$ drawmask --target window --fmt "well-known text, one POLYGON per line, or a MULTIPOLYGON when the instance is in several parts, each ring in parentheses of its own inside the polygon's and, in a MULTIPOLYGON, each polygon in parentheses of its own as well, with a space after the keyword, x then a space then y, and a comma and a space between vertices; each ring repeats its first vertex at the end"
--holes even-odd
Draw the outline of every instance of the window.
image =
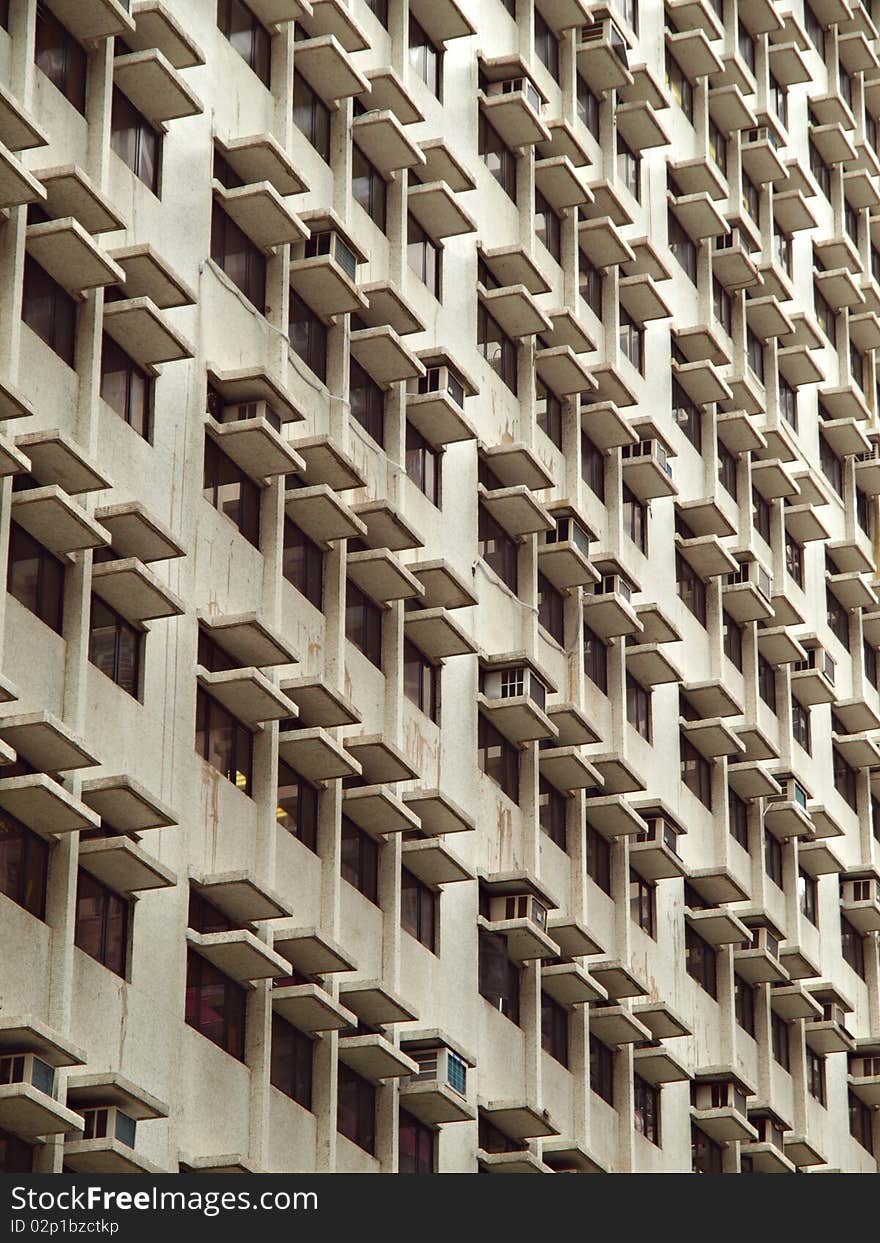
POLYGON ((733 304, 732 297, 720 283, 716 281, 713 285, 713 312, 717 320, 728 336, 732 336, 733 304))
POLYGON ((814 286, 814 306, 819 323, 832 346, 836 345, 836 317, 835 312, 822 293, 818 286, 814 286))
POLYGON ((770 543, 770 505, 757 490, 752 488, 752 522, 755 531, 766 543, 770 543))
POLYGON ((691 1125, 691 1160, 692 1172, 696 1174, 721 1174, 723 1170, 723 1160, 724 1146, 718 1143, 712 1139, 696 1125, 691 1125))
POLYGON ((786 569, 796 584, 803 590, 804 586, 804 548, 793 537, 790 533, 786 533, 785 540, 785 557, 786 569))
POLYGON ((588 824, 586 828, 587 858, 587 874, 602 891, 611 897, 611 848, 609 843, 598 831, 588 824))
POLYGON ((863 938, 859 931, 841 914, 841 951, 843 959, 861 979, 866 979, 864 944, 863 938))
POLYGON ((795 391, 781 375, 778 377, 779 393, 779 408, 786 422, 796 431, 798 426, 797 411, 797 396, 795 391))
POLYGON ((783 889, 783 855, 781 843, 765 828, 764 833, 764 866, 767 877, 779 888, 783 889))
POLYGON ((439 918, 439 901, 438 894, 403 867, 401 885, 401 926, 432 953, 437 954, 437 925, 439 918))
POLYGON ((629 724, 635 729, 637 733, 650 743, 652 739, 651 693, 629 674, 626 675, 626 717, 629 724))
POLYGON ((486 563, 510 589, 515 595, 518 589, 518 545, 483 506, 478 507, 478 553, 486 563))
POLYGON ((7 589, 11 595, 57 633, 62 633, 65 566, 61 561, 15 522, 11 521, 7 576, 7 589))
POLYGON ((218 25, 221 32, 260 79, 267 88, 270 84, 271 38, 268 30, 263 26, 243 0, 218 0, 218 25))
POLYGON ((873 1155, 874 1151, 873 1134, 873 1124, 874 1110, 862 1102, 850 1089, 848 1093, 849 1126, 850 1133, 864 1149, 873 1155))
POLYGON ((589 1056, 590 1086, 592 1091, 613 1108, 614 1102, 614 1054, 612 1050, 591 1033, 589 1039, 589 1056))
POLYGON ((366 0, 367 6, 383 27, 388 28, 388 0, 366 0))
POLYGON ((519 795, 519 750, 497 730, 486 717, 480 714, 478 718, 478 749, 477 760, 479 769, 499 785, 502 790, 512 801, 517 802, 519 795))
POLYGON ((774 1059, 786 1071, 790 1070, 789 1028, 786 1022, 775 1011, 771 1011, 770 1027, 771 1033, 771 1046, 774 1059))
POLYGON ((640 373, 644 374, 644 331, 621 305, 620 309, 619 336, 619 344, 621 352, 640 373))
POLYGON ((603 694, 607 694, 607 647, 603 640, 584 623, 583 632, 583 650, 585 675, 603 694))
POLYGON ((706 585, 680 553, 676 552, 676 569, 677 591, 684 604, 696 619, 704 626, 706 625, 706 585))
POLYGON ((28 1173, 32 1172, 33 1156, 33 1148, 27 1143, 16 1136, 0 1130, 0 1172, 5 1174, 28 1173))
POLYGON ((640 156, 633 150, 618 131, 617 142, 616 165, 617 176, 637 202, 641 202, 641 176, 642 162, 640 156))
POLYGON ((355 201, 359 203, 377 227, 384 233, 386 229, 387 213, 386 209, 387 189, 385 180, 356 144, 352 146, 352 194, 355 201))
POLYGON ((518 390, 517 361, 517 347, 515 342, 507 335, 481 302, 478 307, 477 328, 477 345, 479 352, 512 393, 516 394, 518 390))
POLYGON ((622 515, 624 532, 644 555, 648 556, 648 507, 639 500, 625 483, 622 487, 622 515))
POLYGON ((378 843, 343 814, 341 829, 341 876, 371 902, 378 905, 378 856, 379 848, 378 843))
POLYGON ((799 903, 801 912, 808 921, 818 928, 818 888, 816 880, 799 869, 798 878, 798 885, 799 903))
POLYGON ((111 147, 136 176, 158 197, 160 186, 162 147, 162 134, 154 128, 122 92, 114 87, 112 101, 111 126, 111 147))
POLYGON ((559 57, 560 50, 558 38, 537 9, 534 10, 534 32, 535 52, 554 80, 559 81, 560 70, 559 57))
POLYGON ((564 1067, 569 1067, 569 1016, 567 1010, 546 993, 541 992, 541 1042, 543 1050, 564 1067))
POLYGON ((593 266, 583 251, 578 249, 578 286, 580 295, 597 317, 602 318, 602 295, 603 285, 601 272, 593 266))
POLYGON ((538 603, 538 621, 547 633, 561 645, 564 641, 564 597, 544 575, 539 571, 537 575, 538 603))
POLYGON ((605 502, 605 456, 582 430, 581 435, 581 476, 587 485, 600 501, 605 502))
POLYGON ((233 283, 258 311, 265 314, 266 304, 266 259, 263 253, 215 201, 212 210, 211 258, 226 274, 233 283))
POLYGON ((259 549, 260 533, 260 489, 248 475, 220 449, 213 439, 206 435, 203 484, 203 495, 210 504, 232 522, 243 536, 255 547, 259 549))
POLYGON ((424 30, 410 13, 409 24, 409 65, 437 99, 442 98, 442 73, 443 53, 432 42, 424 30))
POLYGON ((77 881, 74 944, 115 974, 125 977, 128 952, 130 903, 86 872, 79 868, 77 881))
POLYGON ((716 164, 722 175, 727 176, 728 162, 728 141, 726 137, 714 122, 710 119, 709 123, 708 140, 709 154, 716 164))
POLYGON ((690 122, 694 124, 694 97, 693 86, 679 64, 667 50, 666 57, 666 82, 674 99, 690 122))
POLYGON ((340 1061, 338 1068, 337 1099, 337 1131, 369 1154, 375 1154, 375 1132, 376 1090, 374 1086, 340 1061))
POLYGON ((434 296, 438 301, 442 301, 442 250, 418 223, 410 213, 407 218, 407 254, 409 267, 434 296))
POLYGON ((634 1123, 636 1131, 641 1134, 652 1143, 659 1146, 661 1142, 660 1129, 660 1089, 634 1073, 633 1079, 634 1099, 634 1123))
POLYGON ((831 196, 830 169, 814 143, 810 140, 809 147, 809 159, 811 172, 822 194, 830 201, 831 196))
POLYGON ((737 500, 737 459, 720 440, 717 445, 718 459, 718 478, 721 485, 733 499, 737 500))
POLYGON ((106 333, 102 339, 100 395, 103 400, 130 426, 145 440, 150 440, 153 402, 153 380, 106 333))
POLYGON ((330 155, 330 109, 298 72, 293 73, 293 123, 300 130, 324 161, 329 163, 330 155))
POLYGON ((295 1101, 305 1109, 312 1111, 312 1073, 314 1045, 311 1039, 280 1017, 277 1013, 272 1014, 270 1084, 295 1101))
POLYGON ((247 994, 246 989, 225 975, 202 957, 190 950, 187 957, 185 1022, 239 1061, 244 1061, 244 1049, 247 994))
POLYGON ((384 446, 384 426, 385 396, 383 391, 352 356, 351 358, 349 376, 349 399, 352 417, 372 438, 380 446, 384 446))
POLYGON ((672 409, 673 417, 678 426, 693 446, 698 452, 702 452, 702 419, 700 410, 683 389, 676 379, 672 381, 672 409))
POLYGON ((86 103, 87 54, 79 43, 44 3, 37 4, 34 63, 62 94, 81 114, 85 115, 86 103))
POLYGON ((285 578, 316 608, 321 610, 323 602, 323 581, 324 555, 322 550, 285 514, 283 528, 282 572, 285 578))
POLYGON ((481 111, 479 116, 478 137, 478 152, 493 178, 497 181, 510 199, 515 203, 516 199, 516 176, 517 164, 516 157, 481 111))
POLYGON ((728 789, 728 821, 730 834, 744 850, 749 851, 748 812, 747 804, 732 789, 728 789))
POLYGON ((681 753, 680 764, 682 781, 710 811, 712 807, 711 777, 712 771, 710 762, 700 753, 686 737, 680 736, 681 753))
POLYGON ((566 811, 567 801, 564 795, 544 777, 539 777, 538 808, 540 829, 564 852, 567 846, 566 827, 566 811))
POLYGON ((728 613, 722 611, 722 638, 724 655, 729 659, 736 669, 742 672, 743 668, 742 637, 742 628, 728 613))
POLYGON ((540 191, 536 189, 534 201, 535 229, 535 235, 544 245, 553 258, 559 263, 561 254, 561 221, 559 217, 540 191))
POLYGON ((670 211, 668 215, 668 240, 670 249, 692 284, 697 285, 697 246, 674 214, 670 211))
POLYGON ((406 427, 405 466, 407 476, 438 509, 441 505, 441 475, 442 455, 436 450, 429 443, 413 425, 407 422, 406 427))
POLYGON ((430 663, 416 646, 409 640, 405 639, 403 649, 403 690, 407 698, 413 703, 433 722, 439 723, 440 711, 440 669, 430 663))
POLYGON ((835 789, 854 812, 858 810, 857 799, 857 784, 855 771, 845 760, 837 749, 833 747, 832 751, 833 759, 833 775, 835 789))
POLYGON ((246 795, 250 795, 253 763, 253 737, 248 729, 222 705, 199 687, 197 691, 196 704, 195 748, 198 755, 216 769, 246 795))
POLYGON ((29 254, 25 256, 22 310, 22 320, 69 366, 74 367, 76 337, 77 303, 29 254))
POLYGON ((809 754, 811 753, 811 718, 809 710, 792 697, 791 707, 792 734, 795 741, 809 754))
POLYGON ((717 951, 697 933, 690 924, 686 922, 685 933, 685 965, 688 974, 713 998, 717 997, 717 951))
POLYGON ((279 758, 277 766, 276 822, 313 852, 317 852, 318 812, 319 791, 279 758))
POLYGON ((402 1108, 399 1112, 398 1135, 398 1172, 402 1174, 430 1174, 435 1172, 435 1131, 402 1108))
POLYGON ((491 933, 481 928, 479 932, 479 994, 502 1014, 513 1022, 519 1025, 520 985, 520 967, 508 957, 506 938, 502 935, 491 933))
POLYGON ((651 937, 656 939, 656 886, 646 881, 631 869, 629 889, 630 913, 632 920, 645 932, 651 937))
POLYGON ((757 378, 763 383, 765 378, 764 361, 764 347, 762 341, 752 330, 747 329, 747 362, 750 369, 757 378))
POLYGON ((576 74, 576 100, 578 117, 598 143, 600 136, 600 102, 598 98, 592 91, 586 81, 580 74, 576 74))
POLYGON ((771 710, 775 714, 777 709, 776 704, 776 677, 775 670, 765 657, 758 655, 758 690, 760 698, 771 710))
POLYGON ((290 344, 294 352, 322 382, 326 383, 327 351, 327 329, 321 320, 302 298, 291 288, 289 305, 288 328, 290 344))
POLYGON ((562 407, 561 402, 546 386, 540 379, 536 377, 535 417, 537 425, 548 437, 557 448, 562 449, 562 407))
POLYGON ((834 635, 847 651, 849 650, 849 614, 830 590, 826 587, 826 613, 828 626, 834 635))
POLYGON ((755 1019, 756 999, 756 988, 736 974, 734 980, 735 1017, 738 1024, 746 1033, 754 1038, 756 1033, 755 1019))
MULTIPOLYGON (((9 6, 10 0, 0 0, 0 25, 3 29, 8 30, 9 24, 9 6)), ((4 1168, 0 1159, 0 1169, 4 1168)), ((19 1172, 10 1170, 9 1172, 19 1172)), ((27 1169, 30 1169, 29 1164, 27 1169)))
POLYGON ((811 1096, 820 1103, 823 1107, 827 1107, 827 1097, 825 1059, 806 1045, 805 1052, 807 1086, 811 1096))
POLYGON ((346 585, 345 620, 345 635, 377 668, 382 669, 382 622, 383 610, 365 595, 352 581, 348 580, 346 585))
POLYGON ((140 684, 140 671, 143 634, 96 596, 92 594, 91 601, 89 642, 89 660, 124 691, 135 698, 139 698, 140 684))
POLYGON ((45 919, 45 906, 49 851, 49 843, 6 812, 0 812, 0 893, 40 920, 45 919))

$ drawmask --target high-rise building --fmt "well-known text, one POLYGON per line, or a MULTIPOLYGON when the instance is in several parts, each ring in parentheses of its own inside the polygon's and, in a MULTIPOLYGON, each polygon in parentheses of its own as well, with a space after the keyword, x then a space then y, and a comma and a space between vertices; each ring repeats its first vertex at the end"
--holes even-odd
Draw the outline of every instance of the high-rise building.
POLYGON ((873 0, 59 0, 0 0, 0 804, 0 1171, 875 1172, 880 1145, 880 765, 877 350, 880 346, 880 4, 873 0))

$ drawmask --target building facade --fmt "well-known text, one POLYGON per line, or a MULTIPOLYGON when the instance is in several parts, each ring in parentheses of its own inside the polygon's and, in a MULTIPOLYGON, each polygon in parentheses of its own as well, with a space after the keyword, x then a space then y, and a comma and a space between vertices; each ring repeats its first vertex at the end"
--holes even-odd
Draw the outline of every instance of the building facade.
POLYGON ((876 1172, 880 1094, 880 720, 876 535, 880 458, 875 356, 880 343, 880 14, 876 0, 136 0, 0 0, 0 758, 0 1169, 10 1172, 876 1172))

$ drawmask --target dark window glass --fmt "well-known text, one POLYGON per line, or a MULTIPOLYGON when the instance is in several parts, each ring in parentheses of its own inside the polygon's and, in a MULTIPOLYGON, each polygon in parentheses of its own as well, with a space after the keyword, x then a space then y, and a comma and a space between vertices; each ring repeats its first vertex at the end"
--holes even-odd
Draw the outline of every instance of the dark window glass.
POLYGON ((100 392, 103 400, 130 426, 144 439, 150 441, 153 403, 154 381, 106 333, 102 339, 100 392))
POLYGON ((437 893, 422 882, 405 868, 403 868, 401 882, 401 927, 433 953, 437 954, 437 927, 439 920, 439 897, 437 893))
POLYGON ((586 676, 603 694, 607 694, 607 647, 603 640, 584 623, 583 630, 583 643, 584 671, 586 676))
POLYGON ((849 614, 829 588, 826 588, 826 608, 827 622, 830 630, 847 651, 849 650, 849 614))
POLYGON ((0 1173, 9 1174, 28 1173, 32 1172, 33 1160, 33 1150, 31 1146, 16 1136, 0 1130, 0 1173))
POLYGON ((764 864, 766 875, 780 890, 783 886, 783 854, 780 842, 765 828, 764 835, 764 864))
POLYGON ((737 669, 742 673, 743 667, 742 640, 742 628, 728 613, 722 612, 722 629, 723 649, 724 653, 737 669))
POLYGON ((214 507, 234 524, 242 535, 255 547, 259 549, 260 535, 260 488, 224 453, 210 436, 205 437, 205 449, 203 485, 203 495, 214 507))
POLYGON ((430 1174, 436 1172, 435 1145, 435 1133, 433 1129, 401 1108, 399 1114, 398 1137, 398 1172, 402 1174, 430 1174))
POLYGON ((196 698, 196 721, 194 745, 197 754, 206 761, 245 794, 250 795, 253 763, 253 735, 226 708, 199 687, 196 698))
POLYGON ((696 619, 704 626, 706 625, 706 589, 704 581, 699 577, 687 561, 677 551, 676 556, 676 580, 678 593, 684 604, 696 619))
POLYGON ((236 50, 266 86, 270 87, 271 35, 242 0, 218 0, 218 27, 236 50))
POLYGON ((537 55, 555 81, 559 81, 560 67, 560 48, 558 38, 537 9, 535 9, 534 18, 534 27, 535 49, 537 55))
POLYGON ((801 870, 798 872, 798 889, 800 909, 805 918, 816 927, 818 927, 818 888, 816 880, 801 870))
POLYGON ((85 115, 86 101, 87 56, 83 48, 45 4, 39 3, 37 7, 34 57, 36 65, 65 97, 81 114, 85 115))
POLYGON ((635 729, 637 733, 649 742, 652 740, 652 726, 651 693, 629 674, 626 675, 626 717, 629 724, 635 729))
POLYGON ((291 289, 289 306, 288 329, 291 348, 304 363, 322 382, 326 382, 327 354, 327 329, 321 320, 303 300, 291 289))
POLYGON ((409 267, 429 290, 438 301, 442 301, 442 250, 418 223, 412 215, 407 216, 407 254, 409 267))
POLYGON ((378 856, 379 848, 377 842, 346 817, 343 814, 341 832, 341 876, 374 904, 378 904, 378 856))
POLYGON ((660 1122, 661 1097, 660 1089, 635 1074, 633 1078, 634 1100, 634 1123, 636 1131, 658 1147, 661 1143, 660 1122))
POLYGON ((605 501, 605 456, 588 437, 585 432, 581 432, 581 476, 587 485, 600 501, 605 501))
POLYGON ((442 78, 443 52, 435 46, 417 20, 410 13, 409 22, 409 63, 412 69, 438 99, 442 98, 442 78))
POLYGON ((315 853, 317 848, 318 813, 319 795, 317 790, 283 761, 279 759, 277 767, 277 785, 276 818, 278 824, 315 853))
POLYGON ((559 262, 561 253, 561 222, 560 218, 540 191, 536 189, 534 202, 535 230, 536 237, 542 242, 553 258, 559 262))
POLYGON ((691 1160, 692 1172, 696 1174, 721 1174, 723 1169, 723 1161, 724 1145, 720 1144, 712 1139, 696 1125, 691 1126, 691 1160))
POLYGON ((477 348, 492 369, 514 394, 518 392, 517 359, 517 345, 505 332, 480 301, 478 308, 477 339, 477 348))
POLYGON ((690 122, 694 123, 694 93, 692 84, 674 57, 667 50, 666 57, 666 81, 673 98, 690 122))
POLYGON ((128 950, 130 903, 102 884, 81 868, 78 873, 77 886, 74 943, 82 950, 115 974, 125 977, 128 950))
POLYGON ((824 1057, 815 1052, 807 1046, 805 1050, 807 1086, 811 1096, 820 1103, 823 1107, 827 1107, 826 1073, 824 1057))
POLYGON ((519 1024, 520 992, 520 967, 508 957, 506 937, 492 933, 480 928, 479 933, 479 992, 491 1005, 514 1023, 519 1024))
POLYGON ((672 393, 673 418, 692 445, 700 452, 702 451, 702 417, 699 409, 676 380, 673 380, 672 393))
POLYGON ((592 1091, 608 1104, 614 1107, 614 1052, 591 1033, 589 1039, 590 1085, 592 1091))
POLYGON ((754 1038, 756 1031, 755 1020, 756 988, 735 974, 734 983, 735 1015, 737 1023, 746 1033, 754 1038))
POLYGON ((592 91, 586 81, 581 75, 576 74, 576 99, 578 116, 598 143, 600 136, 600 102, 598 98, 592 91))
POLYGON ((752 494, 752 520, 755 531, 769 544, 770 540, 770 505, 753 487, 752 494))
POLYGON ((872 1155, 874 1154, 873 1130, 874 1110, 865 1104, 850 1090, 848 1094, 849 1124, 850 1133, 857 1141, 863 1147, 872 1155))
POLYGON ((377 668, 382 669, 382 622, 383 610, 365 595, 352 581, 348 580, 346 585, 345 618, 345 635, 377 668))
POLYGON ((278 1015, 273 1012, 272 1021, 270 1083, 307 1110, 312 1110, 312 1071, 314 1046, 312 1040, 278 1015))
POLYGON ((857 784, 855 771, 845 760, 837 749, 832 748, 834 787, 854 812, 858 810, 857 799, 857 784))
POLYGON ((330 155, 330 109, 299 73, 294 72, 293 81, 293 123, 304 135, 324 161, 329 163, 330 155))
POLYGON ((688 974, 713 998, 717 998, 717 952, 714 947, 704 940, 688 923, 685 928, 685 963, 688 974))
POLYGON ((674 214, 670 211, 667 217, 667 221, 669 248, 692 284, 697 285, 697 248, 695 243, 674 214))
POLYGON ((94 594, 91 599, 89 642, 89 660, 122 689, 135 698, 139 698, 140 684, 140 670, 143 639, 143 634, 94 594))
POLYGON ((539 781, 538 805, 540 829, 562 850, 566 850, 566 811, 567 801, 564 795, 542 776, 539 781))
POLYGON ((560 645, 564 643, 564 598, 561 592, 539 571, 537 576, 538 598, 538 622, 560 645))
POLYGON ((864 940, 861 933, 841 914, 841 950, 843 959, 862 979, 866 979, 864 940))
POLYGON ((603 288, 601 272, 592 265, 583 250, 578 249, 578 286, 580 295, 597 317, 602 318, 602 292, 603 288))
POLYGON ((317 609, 322 609, 323 601, 323 581, 324 555, 322 550, 297 526, 285 514, 283 530, 282 572, 285 578, 317 609))
POLYGON ((185 1022, 239 1061, 244 1061, 244 1050, 247 991, 235 981, 225 975, 202 957, 190 950, 187 956, 185 1022))
POLYGON ((13 521, 10 525, 9 557, 7 572, 7 589, 17 600, 58 633, 62 634, 64 581, 65 571, 64 564, 13 521))
POLYGON ((418 648, 410 641, 405 639, 403 650, 403 688, 405 696, 413 703, 433 722, 439 723, 440 713, 440 669, 429 662, 418 648))
POLYGON ((136 176, 158 197, 161 173, 162 134, 154 128, 121 91, 114 87, 112 102, 111 125, 111 147, 136 176))
POLYGON ((721 485, 733 499, 737 500, 737 459, 719 440, 718 445, 718 480, 721 485))
POLYGON ((502 790, 512 801, 517 802, 519 795, 519 750, 508 741, 481 713, 478 718, 478 750, 477 759, 479 769, 499 785, 502 790))
POLYGON ((569 1064, 569 1018, 568 1011, 547 994, 542 991, 541 998, 541 1043, 544 1051, 566 1068, 569 1064))
POLYGON ((74 367, 77 317, 77 303, 29 254, 25 256, 22 309, 22 320, 69 366, 74 367))
POLYGON ((619 343, 621 352, 630 362, 636 370, 643 374, 645 365, 644 340, 644 331, 621 305, 619 315, 619 343))
POLYGON ((786 568, 797 585, 802 589, 804 588, 804 549, 790 534, 786 532, 785 543, 785 558, 786 568))
POLYGON ((337 1101, 337 1131, 369 1154, 375 1154, 375 1141, 376 1088, 358 1075, 341 1061, 338 1068, 337 1101))
POLYGON ((656 886, 646 881, 631 869, 629 889, 630 914, 633 921, 652 938, 656 938, 656 886))
POLYGON ((211 257, 255 308, 265 314, 266 302, 266 258, 262 252, 215 201, 212 210, 211 257))
POLYGON ((792 697, 791 705, 792 734, 795 741, 809 754, 811 753, 811 722, 810 711, 792 697))
POLYGON ((747 805, 733 790, 728 789, 728 812, 729 830, 732 837, 748 852, 749 848, 748 815, 747 805))
POLYGON ((6 812, 0 812, 0 892, 34 916, 41 920, 45 918, 46 887, 49 855, 48 843, 6 812))
POLYGON ((516 177, 517 163, 515 155, 481 112, 479 117, 478 150, 480 156, 491 174, 512 201, 516 202, 516 177))
POLYGON ((765 657, 758 655, 758 689, 760 698, 775 714, 777 709, 776 698, 776 677, 775 670, 765 657))
POLYGON ((771 1011, 771 1046, 774 1059, 785 1070, 790 1070, 790 1060, 789 1031, 787 1023, 775 1012, 771 1011))
POLYGON ((510 589, 515 595, 518 588, 518 544, 500 525, 482 505, 478 508, 478 552, 486 563, 510 589))
POLYGON ((352 416, 360 425, 380 446, 384 446, 384 424, 385 396, 383 391, 352 356, 350 362, 349 387, 349 399, 352 416))
POLYGON ((383 234, 386 230, 387 216, 387 188, 385 180, 355 143, 352 148, 352 196, 360 204, 383 234))
POLYGON ((587 849, 587 874, 604 893, 611 897, 611 848, 609 842, 590 825, 587 825, 586 831, 587 849))
POLYGON ((406 427, 405 462, 406 474, 432 503, 439 509, 441 505, 441 476, 442 456, 421 434, 413 425, 407 422, 406 427))
POLYGON ((644 555, 648 555, 648 507, 639 500, 625 484, 622 487, 622 509, 623 529, 636 546, 644 555))
POLYGON ((700 753, 686 737, 681 736, 680 742, 681 750, 681 780, 710 811, 712 807, 711 779, 712 771, 710 762, 700 753))
POLYGON ((642 165, 641 156, 634 151, 618 131, 617 144, 616 169, 618 177, 636 201, 641 202, 641 175, 642 165))

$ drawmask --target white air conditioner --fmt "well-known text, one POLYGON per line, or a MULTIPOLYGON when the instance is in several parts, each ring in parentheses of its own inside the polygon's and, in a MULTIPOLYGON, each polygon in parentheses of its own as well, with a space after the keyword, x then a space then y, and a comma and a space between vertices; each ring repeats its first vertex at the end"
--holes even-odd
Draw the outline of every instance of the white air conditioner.
POLYGON ((264 399, 235 403, 224 403, 218 413, 211 412, 217 421, 222 424, 256 419, 263 419, 280 432, 281 427, 281 420, 277 414, 264 399))
POLYGON ((628 603, 631 599, 631 587, 625 578, 618 574, 603 575, 599 582, 586 589, 586 594, 601 595, 619 595, 628 603))
POLYGON ((665 847, 678 856, 678 834, 668 820, 662 816, 653 816, 649 815, 642 817, 646 820, 648 827, 648 832, 637 839, 639 844, 645 844, 650 843, 658 847, 665 847))
POLYGON ((335 230, 325 230, 318 232, 313 232, 304 245, 304 257, 307 259, 326 256, 334 259, 352 281, 356 278, 358 262, 355 254, 350 247, 335 230))
POLYGON ((536 113, 540 114, 542 106, 541 96, 534 85, 527 77, 517 77, 486 83, 485 92, 487 99, 500 96, 520 95, 524 100, 536 113))
POLYGON ((582 26, 579 32, 579 42, 581 46, 592 46, 607 44, 622 62, 624 66, 628 66, 628 55, 629 49, 628 40, 619 26, 610 16, 601 20, 582 26))
POLYGON ((752 942, 744 947, 763 950, 771 957, 778 960, 780 951, 780 940, 770 929, 765 926, 751 928, 752 936, 752 942))
POLYGON ((748 584, 754 587, 769 603, 772 593, 772 577, 757 560, 741 561, 739 569, 725 576, 725 585, 733 585, 748 584))
POLYGON ((775 149, 778 147, 778 142, 775 134, 771 128, 767 126, 760 126, 748 131, 746 139, 746 143, 753 143, 766 142, 775 149))
POLYGON ((446 1085, 463 1098, 467 1096, 467 1063, 457 1054, 443 1045, 432 1049, 404 1050, 417 1062, 419 1069, 417 1073, 410 1077, 410 1082, 436 1081, 446 1085))
POLYGON ((733 1109, 745 1118, 747 1114, 746 1095, 732 1080, 722 1080, 720 1081, 694 1083, 692 1089, 692 1104, 699 1110, 719 1109, 733 1109))
POLYGON ((84 1127, 82 1137, 74 1133, 68 1137, 71 1141, 78 1139, 91 1140, 108 1138, 113 1139, 130 1148, 135 1147, 137 1121, 116 1106, 99 1106, 79 1110, 84 1120, 84 1127))
POLYGON ((438 365, 427 368, 423 376, 407 380, 407 394, 422 396, 432 394, 445 394, 462 411, 464 407, 465 390, 463 382, 449 365, 438 365))
POLYGON ((589 556, 589 548, 590 538, 589 534, 579 521, 572 516, 569 515, 557 518, 555 531, 546 532, 546 543, 572 543, 585 556, 589 556))
POLYGON ((822 646, 818 645, 807 650, 807 658, 793 663, 792 670, 797 672, 809 670, 814 670, 823 674, 833 686, 835 679, 836 663, 833 657, 822 646))
POLYGON ((809 798, 807 791, 796 777, 788 773, 776 774, 776 781, 781 787, 780 793, 767 796, 766 801, 768 805, 781 802, 793 802, 806 812, 809 798))
POLYGON ((54 1097, 55 1075, 54 1068, 33 1053, 20 1054, 14 1053, 0 1057, 0 1085, 8 1085, 18 1083, 27 1084, 50 1097, 54 1097))
POLYGON ((489 908, 491 921, 502 921, 518 919, 526 919, 533 923, 543 932, 547 930, 548 910, 533 894, 522 894, 493 896, 490 900, 489 908))
POLYGON ((841 899, 847 902, 869 902, 878 903, 878 881, 873 878, 865 878, 861 879, 854 879, 842 880, 840 885, 841 899))
POLYGON ((542 680, 526 665, 517 665, 499 669, 488 670, 484 675, 483 690, 488 699, 502 700, 524 697, 531 698, 543 711, 546 701, 546 687, 542 680))

